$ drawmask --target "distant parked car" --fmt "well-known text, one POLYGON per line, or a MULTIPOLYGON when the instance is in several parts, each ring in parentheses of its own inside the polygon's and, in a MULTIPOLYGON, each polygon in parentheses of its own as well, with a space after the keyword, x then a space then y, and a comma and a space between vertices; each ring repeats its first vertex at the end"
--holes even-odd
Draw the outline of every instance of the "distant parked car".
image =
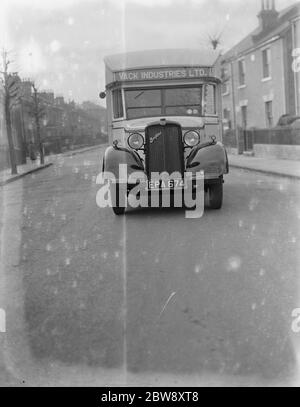
POLYGON ((291 127, 294 129, 299 129, 300 132, 300 118, 296 120, 292 123, 291 127))
MULTIPOLYGON (((299 122, 300 118, 300 116, 296 116, 287 114, 285 114, 281 116, 277 124, 277 126, 281 127, 284 126, 288 126, 293 125, 296 121, 296 123, 299 122)), ((299 124, 295 126, 298 127, 299 125, 299 124)))

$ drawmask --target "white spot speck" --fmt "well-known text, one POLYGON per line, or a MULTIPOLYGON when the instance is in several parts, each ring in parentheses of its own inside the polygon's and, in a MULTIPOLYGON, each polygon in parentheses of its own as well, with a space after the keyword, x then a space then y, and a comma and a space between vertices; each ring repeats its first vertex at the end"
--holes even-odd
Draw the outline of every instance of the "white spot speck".
POLYGON ((115 258, 119 258, 119 251, 116 251, 115 254, 115 258))
POLYGON ((107 252, 103 252, 101 255, 101 256, 103 259, 107 259, 107 252))
POLYGON ((73 17, 68 17, 67 22, 67 24, 71 26, 74 25, 75 20, 74 19, 73 17))
POLYGON ((244 223, 243 220, 239 220, 239 227, 243 227, 244 223))
POLYGON ((61 48, 61 43, 57 40, 53 40, 50 44, 50 50, 54 53, 58 52, 61 48))
POLYGON ((261 252, 261 254, 264 258, 267 254, 267 249, 263 249, 261 252))
POLYGON ((254 311, 257 307, 256 303, 254 303, 251 305, 251 309, 254 311))
POLYGON ((197 274, 198 274, 202 271, 203 267, 202 266, 198 264, 198 265, 195 266, 194 272, 197 274))
POLYGON ((250 211, 253 211, 257 205, 258 203, 258 199, 256 198, 252 198, 248 206, 250 211))
POLYGON ((227 262, 227 267, 226 267, 228 271, 237 271, 240 267, 242 262, 239 256, 233 256, 229 258, 227 262))
POLYGON ((265 274, 265 269, 261 268, 259 274, 260 276, 264 276, 265 274))
POLYGON ((65 261, 65 263, 68 267, 70 264, 70 258, 66 258, 65 261))
POLYGON ((48 251, 52 251, 52 247, 50 243, 49 242, 46 246, 46 250, 48 251))

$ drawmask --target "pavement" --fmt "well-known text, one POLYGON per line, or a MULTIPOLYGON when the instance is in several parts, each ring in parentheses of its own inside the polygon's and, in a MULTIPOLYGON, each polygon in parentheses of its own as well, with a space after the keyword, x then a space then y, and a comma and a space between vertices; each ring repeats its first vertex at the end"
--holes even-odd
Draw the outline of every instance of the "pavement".
POLYGON ((77 150, 67 151, 66 153, 47 156, 44 157, 45 164, 40 164, 38 159, 36 162, 32 162, 28 161, 26 164, 18 165, 17 168, 18 174, 11 174, 11 170, 10 168, 0 171, 0 187, 9 183, 17 180, 25 176, 41 170, 50 166, 58 159, 62 156, 67 156, 65 157, 71 156, 89 151, 96 149, 102 148, 102 145, 98 146, 86 147, 77 150))
POLYGON ((201 219, 186 219, 182 209, 129 209, 125 217, 116 217, 110 208, 100 209, 96 204, 96 196, 100 186, 94 183, 101 168, 101 149, 61 158, 50 167, 0 188, 0 207, 3 211, 0 272, 0 307, 6 311, 6 333, 0 333, 3 356, 0 368, 0 384, 32 386, 72 385, 109 386, 117 385, 130 386, 243 386, 300 385, 299 362, 300 334, 293 330, 293 310, 300 308, 299 266, 300 240, 300 191, 298 181, 233 168, 225 178, 223 208, 219 212, 207 209, 201 219))
POLYGON ((239 168, 251 171, 254 171, 270 175, 285 177, 293 179, 300 179, 300 162, 291 160, 283 160, 267 158, 260 158, 248 156, 240 155, 228 155, 230 167, 235 168, 239 168))

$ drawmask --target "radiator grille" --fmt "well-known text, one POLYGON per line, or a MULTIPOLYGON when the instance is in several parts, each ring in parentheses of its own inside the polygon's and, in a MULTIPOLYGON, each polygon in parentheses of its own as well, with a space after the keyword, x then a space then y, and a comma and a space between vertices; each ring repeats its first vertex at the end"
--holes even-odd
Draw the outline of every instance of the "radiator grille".
POLYGON ((157 125, 149 126, 146 130, 146 163, 147 175, 150 176, 151 172, 167 172, 170 174, 174 172, 180 172, 183 176, 184 166, 184 153, 181 127, 175 124, 166 124, 165 126, 157 125))

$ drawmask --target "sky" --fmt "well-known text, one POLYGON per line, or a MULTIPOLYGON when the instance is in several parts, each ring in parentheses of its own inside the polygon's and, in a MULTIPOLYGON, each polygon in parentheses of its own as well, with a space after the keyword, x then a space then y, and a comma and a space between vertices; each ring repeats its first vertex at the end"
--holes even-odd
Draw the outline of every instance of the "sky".
MULTIPOLYGON (((105 78, 103 56, 115 53, 147 49, 176 48, 200 48, 209 46, 209 37, 222 33, 220 50, 227 50, 256 28, 258 22, 257 15, 261 7, 261 0, 79 0, 1 0, 0 20, 0 46, 11 51, 11 58, 14 62, 13 70, 18 72, 22 78, 31 78, 37 83, 40 89, 53 90, 56 95, 62 95, 68 100, 74 100, 79 103, 85 100, 90 100, 100 103, 98 95, 105 87, 105 78)), ((296 0, 276 0, 276 8, 280 10, 293 4, 296 0)))

